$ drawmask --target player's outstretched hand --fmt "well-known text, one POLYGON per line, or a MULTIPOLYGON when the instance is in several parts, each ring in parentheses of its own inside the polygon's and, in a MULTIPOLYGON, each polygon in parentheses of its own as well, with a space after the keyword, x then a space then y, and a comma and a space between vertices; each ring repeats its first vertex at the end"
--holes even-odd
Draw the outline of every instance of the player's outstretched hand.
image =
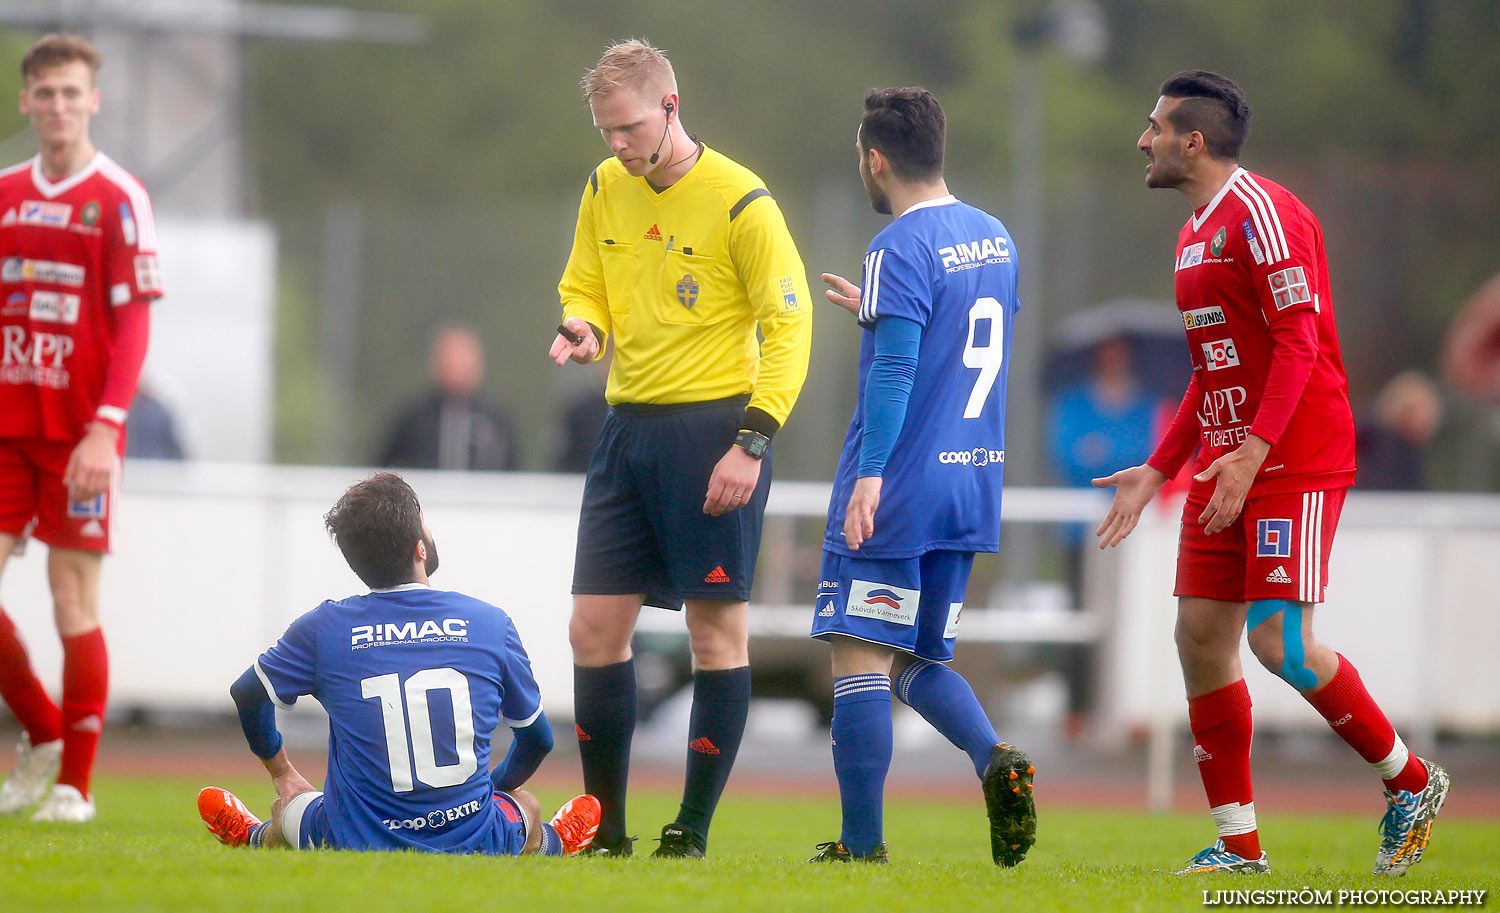
POLYGON ((1115 495, 1108 514, 1096 530, 1100 548, 1116 546, 1128 536, 1138 523, 1141 514, 1154 495, 1168 479, 1165 474, 1145 463, 1116 472, 1109 476, 1091 480, 1095 488, 1115 488, 1115 495))
POLYGON ((1214 494, 1198 519, 1204 526, 1205 534, 1212 535, 1225 529, 1239 517, 1253 481, 1269 450, 1270 444, 1255 435, 1249 435, 1243 445, 1213 461, 1204 471, 1193 476, 1196 482, 1216 481, 1214 494))
POLYGON ((90 425, 88 432, 71 453, 63 479, 72 500, 85 500, 93 498, 107 491, 118 464, 118 430, 97 422, 90 425))
POLYGON ((853 550, 858 550, 864 542, 873 536, 875 531, 874 517, 879 505, 883 479, 879 477, 860 477, 856 481, 847 506, 843 532, 848 547, 853 550))
POLYGON ((830 273, 821 273, 821 280, 831 287, 825 291, 826 297, 833 303, 838 305, 853 314, 859 313, 861 289, 843 277, 830 273))
POLYGON ((761 461, 751 456, 738 446, 732 446, 716 465, 712 473, 703 508, 705 514, 717 517, 746 505, 755 492, 761 468, 761 461))
POLYGON ((599 341, 591 326, 580 317, 570 317, 562 324, 580 340, 576 343, 559 333, 555 337, 554 341, 549 351, 549 355, 560 367, 570 360, 582 364, 591 363, 597 359, 599 351, 599 341))

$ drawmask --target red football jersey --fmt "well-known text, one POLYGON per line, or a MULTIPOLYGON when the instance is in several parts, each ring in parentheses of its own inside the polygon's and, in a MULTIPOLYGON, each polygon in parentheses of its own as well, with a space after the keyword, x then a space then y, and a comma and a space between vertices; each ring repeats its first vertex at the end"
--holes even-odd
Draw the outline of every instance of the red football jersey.
POLYGON ((163 292, 153 214, 146 191, 137 180, 101 152, 84 169, 57 183, 45 179, 38 157, 0 172, 0 438, 77 441, 95 416, 115 346, 115 306, 158 298, 163 292))
POLYGON ((1176 301, 1184 319, 1200 404, 1196 410, 1200 434, 1198 469, 1240 446, 1252 430, 1273 444, 1253 486, 1252 494, 1333 489, 1353 485, 1355 470, 1355 433, 1338 339, 1322 232, 1316 218, 1300 200, 1282 186, 1239 168, 1214 198, 1191 217, 1180 233, 1175 264, 1176 301), (1259 414, 1273 355, 1272 324, 1306 309, 1315 312, 1316 354, 1306 386, 1279 438, 1260 431, 1269 418, 1259 414))

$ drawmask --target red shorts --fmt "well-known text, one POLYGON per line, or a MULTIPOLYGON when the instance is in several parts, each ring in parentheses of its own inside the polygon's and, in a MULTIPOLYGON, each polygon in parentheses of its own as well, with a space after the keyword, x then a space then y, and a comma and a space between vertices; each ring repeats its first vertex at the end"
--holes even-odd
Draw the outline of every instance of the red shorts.
POLYGON ((1191 499, 1186 503, 1182 517, 1175 595, 1234 602, 1272 599, 1308 603, 1322 602, 1325 597, 1328 560, 1347 488, 1322 491, 1273 494, 1247 499, 1238 521, 1214 535, 1205 535, 1198 520, 1207 502, 1191 499))
POLYGON ((118 472, 108 492, 86 501, 72 501, 62 480, 76 443, 17 439, 0 439, 0 533, 18 537, 33 536, 51 547, 108 553, 114 503, 118 489, 118 472))

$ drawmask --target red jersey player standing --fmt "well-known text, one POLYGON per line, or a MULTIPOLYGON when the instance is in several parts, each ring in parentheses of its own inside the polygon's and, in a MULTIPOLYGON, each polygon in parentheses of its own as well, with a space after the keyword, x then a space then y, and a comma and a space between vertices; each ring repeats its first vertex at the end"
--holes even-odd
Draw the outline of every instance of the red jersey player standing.
POLYGON ((0 609, 0 694, 25 728, 16 769, 0 788, 0 813, 16 813, 45 798, 32 820, 82 822, 95 817, 88 784, 107 699, 107 655, 97 607, 101 558, 108 549, 124 436, 123 427, 147 347, 150 302, 162 294, 151 205, 141 184, 92 145, 88 126, 101 101, 94 79, 101 57, 87 41, 71 35, 48 35, 23 56, 20 112, 29 118, 40 148, 37 157, 0 172, 0 572, 17 543, 28 533, 49 545, 48 571, 63 654, 61 707, 54 703, 38 681, 13 621, 0 609))
POLYGON ((1168 79, 1138 145, 1148 158, 1147 187, 1179 189, 1194 208, 1179 237, 1175 266, 1176 301, 1184 319, 1194 373, 1174 422, 1149 461, 1093 482, 1117 488, 1111 510, 1098 529, 1102 547, 1124 540, 1157 490, 1198 450, 1196 472, 1183 515, 1175 593, 1179 598, 1176 639, 1187 691, 1194 752, 1220 840, 1192 858, 1182 872, 1269 872, 1269 865, 1259 843, 1250 772, 1251 702, 1238 656, 1243 631, 1259 661, 1297 690, 1383 779, 1387 804, 1374 873, 1400 876, 1422 858, 1434 820, 1450 789, 1444 769, 1409 752, 1347 659, 1313 637, 1313 607, 1324 599, 1327 565, 1345 493, 1354 480, 1354 428, 1337 336, 1322 231, 1313 214, 1289 191, 1238 166, 1239 152, 1249 131, 1250 111, 1237 85, 1217 74, 1187 70, 1168 79))

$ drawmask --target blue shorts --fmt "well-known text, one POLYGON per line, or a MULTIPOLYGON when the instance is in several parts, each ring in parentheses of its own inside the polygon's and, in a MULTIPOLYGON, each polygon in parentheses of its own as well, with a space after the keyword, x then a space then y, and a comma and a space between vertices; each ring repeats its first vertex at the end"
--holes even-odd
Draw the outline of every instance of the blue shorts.
POLYGON ((932 551, 916 557, 900 559, 869 559, 844 556, 825 550, 811 636, 842 635, 887 646, 933 662, 951 662, 974 552, 932 551))
POLYGON ((486 852, 492 855, 518 856, 522 853, 527 836, 524 815, 518 803, 508 794, 497 792, 492 795, 498 813, 494 817, 493 826, 496 832, 492 838, 483 835, 477 840, 471 840, 470 845, 481 849, 457 848, 451 849, 438 845, 423 846, 420 841, 399 846, 346 847, 336 838, 323 792, 301 794, 288 803, 282 820, 283 834, 290 830, 297 834, 296 849, 326 848, 427 849, 433 852, 486 852))
POLYGON ((602 595, 647 593, 647 604, 679 610, 683 599, 748 600, 761 534, 764 507, 772 476, 772 454, 766 453, 756 489, 748 504, 715 518, 702 512, 712 471, 731 446, 742 424, 747 396, 707 402, 669 405, 616 404, 608 414, 588 467, 579 526, 572 593, 602 595))

